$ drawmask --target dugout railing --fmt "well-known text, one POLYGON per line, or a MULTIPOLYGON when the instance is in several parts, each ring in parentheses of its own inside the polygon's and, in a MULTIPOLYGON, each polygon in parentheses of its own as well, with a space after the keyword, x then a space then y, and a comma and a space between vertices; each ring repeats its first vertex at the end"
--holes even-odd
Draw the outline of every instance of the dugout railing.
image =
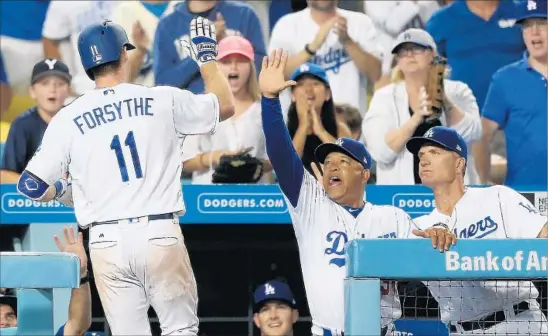
MULTIPOLYGON (((345 336, 373 336, 380 335, 381 325, 381 281, 403 281, 416 280, 420 281, 453 280, 536 280, 548 281, 548 243, 546 239, 503 239, 461 240, 447 252, 442 253, 432 248, 430 241, 419 239, 382 239, 378 240, 360 239, 349 242, 346 246, 347 274, 345 281, 345 336), (463 266, 467 260, 472 260, 472 269, 463 266)), ((428 335, 448 335, 448 328, 439 322, 437 330, 429 330, 428 335)), ((404 331, 408 335, 420 335, 411 331, 404 331)), ((400 331, 401 336, 405 333, 400 331)), ((547 323, 539 321, 534 322, 547 323)))

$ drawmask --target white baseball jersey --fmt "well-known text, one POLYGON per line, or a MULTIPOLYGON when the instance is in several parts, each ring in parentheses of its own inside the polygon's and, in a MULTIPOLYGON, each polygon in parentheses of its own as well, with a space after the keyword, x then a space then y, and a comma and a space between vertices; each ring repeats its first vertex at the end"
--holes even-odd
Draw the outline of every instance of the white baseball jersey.
MULTIPOLYGON (((334 101, 338 103, 347 103, 359 109, 362 116, 365 114, 367 105, 367 78, 361 74, 356 65, 339 40, 339 36, 332 30, 322 46, 310 61, 323 67, 327 74, 334 101)), ((305 45, 312 42, 320 28, 311 16, 310 9, 307 8, 298 12, 285 15, 279 19, 272 31, 269 47, 270 51, 279 48, 283 48, 291 54, 295 54, 304 50, 305 45)), ((337 8, 338 13, 347 19, 348 34, 365 51, 381 59, 381 47, 377 40, 377 34, 373 22, 368 16, 362 13, 337 8)), ((283 110, 287 112, 287 108, 291 102, 288 89, 280 97, 283 110)))
MULTIPOLYGON (((152 67, 154 59, 153 54, 153 44, 157 26, 161 18, 158 17, 152 13, 143 5, 141 1, 123 1, 120 5, 115 8, 112 17, 113 21, 123 27, 127 34, 130 43, 134 44, 132 33, 134 23, 139 21, 145 32, 149 40, 147 48, 148 49, 141 67, 139 76, 135 79, 134 83, 149 86, 154 86, 154 73, 152 67)), ((163 17, 173 12, 173 8, 179 1, 169 1, 168 5, 162 16, 163 17)))
MULTIPOLYGON (((267 160, 265 137, 263 132, 261 114, 261 107, 260 102, 255 102, 244 112, 219 123, 218 127, 214 135, 204 135, 190 136, 185 140, 183 148, 183 163, 203 153, 208 153, 218 150, 229 150, 234 151, 251 147, 250 155, 262 160, 267 160)), ((214 170, 210 162, 210 166, 208 170, 194 172, 192 176, 192 184, 211 184, 214 170)), ((269 176, 264 174, 259 183, 269 183, 269 176)), ((203 160, 204 164, 208 162, 207 156, 203 160)))
POLYGON ((217 97, 213 94, 196 95, 188 91, 162 86, 152 88, 131 84, 121 84, 114 87, 90 91, 59 111, 49 124, 44 135, 41 146, 29 163, 26 169, 50 185, 56 181, 67 171, 71 173, 75 213, 79 224, 84 227, 93 222, 97 222, 176 212, 184 213, 181 184, 182 143, 186 135, 213 133, 219 121, 219 106, 217 97))
POLYGON ((82 94, 94 88, 94 82, 87 76, 81 63, 78 48, 78 37, 80 32, 89 25, 97 23, 104 19, 110 19, 113 11, 120 1, 99 0, 87 1, 51 1, 47 13, 42 32, 43 37, 53 40, 61 40, 70 39, 72 47, 72 52, 62 54, 63 61, 67 64, 73 77, 71 85, 73 90, 78 94, 82 94))
MULTIPOLYGON (((430 214, 414 219, 415 223, 422 229, 428 228, 437 223, 443 223, 449 226, 459 239, 499 239, 536 238, 547 221, 546 216, 541 215, 529 201, 517 192, 505 186, 494 186, 486 188, 467 188, 466 192, 456 205, 451 217, 434 210, 430 214)), ((502 310, 504 306, 515 304, 525 300, 537 298, 539 294, 534 285, 529 281, 430 281, 425 283, 439 303, 442 321, 468 321, 486 316, 494 312, 502 310)))
MULTIPOLYGON (((313 324, 313 334, 323 334, 314 328, 317 327, 340 331, 344 330, 344 286, 343 281, 346 275, 345 270, 345 250, 344 246, 348 241, 359 238, 407 238, 411 236, 411 231, 415 226, 407 214, 399 208, 388 206, 376 206, 366 202, 362 211, 356 218, 347 210, 329 198, 321 185, 305 170, 296 209, 287 201, 288 206, 299 248, 300 259, 308 302, 313 324)), ((391 284, 383 288, 381 299, 381 310, 382 324, 386 325, 401 316, 401 306, 395 285, 391 284)))

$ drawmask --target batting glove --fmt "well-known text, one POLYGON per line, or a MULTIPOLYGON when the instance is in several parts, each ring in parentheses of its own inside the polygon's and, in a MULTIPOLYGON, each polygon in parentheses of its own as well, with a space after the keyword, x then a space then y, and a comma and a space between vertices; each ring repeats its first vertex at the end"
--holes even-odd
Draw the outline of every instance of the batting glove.
POLYGON ((72 185, 71 180, 63 178, 59 180, 54 184, 54 185, 56 193, 54 198, 66 206, 69 207, 73 208, 74 206, 72 194, 72 185))
POLYGON ((201 17, 192 18, 190 25, 190 41, 186 40, 182 40, 181 42, 186 51, 187 55, 189 56, 201 67, 205 64, 216 60, 217 52, 217 45, 215 27, 208 19, 201 17))

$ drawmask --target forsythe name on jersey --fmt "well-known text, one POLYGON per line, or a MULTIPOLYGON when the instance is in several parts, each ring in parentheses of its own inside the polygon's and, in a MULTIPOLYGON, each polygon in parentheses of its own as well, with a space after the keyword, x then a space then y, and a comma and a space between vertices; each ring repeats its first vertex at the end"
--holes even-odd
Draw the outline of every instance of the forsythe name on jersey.
POLYGON ((81 134, 85 134, 85 131, 90 130, 108 123, 125 118, 129 118, 143 116, 153 116, 152 109, 153 98, 147 98, 141 97, 139 98, 131 98, 110 103, 102 106, 98 106, 82 113, 73 119, 81 134))
POLYGON ((548 271, 548 256, 539 256, 538 251, 528 251, 525 255, 524 251, 517 251, 514 256, 499 256, 493 255, 492 251, 486 251, 485 255, 477 256, 462 256, 456 251, 447 251, 445 255, 445 265, 447 271, 515 271, 528 270, 548 271))

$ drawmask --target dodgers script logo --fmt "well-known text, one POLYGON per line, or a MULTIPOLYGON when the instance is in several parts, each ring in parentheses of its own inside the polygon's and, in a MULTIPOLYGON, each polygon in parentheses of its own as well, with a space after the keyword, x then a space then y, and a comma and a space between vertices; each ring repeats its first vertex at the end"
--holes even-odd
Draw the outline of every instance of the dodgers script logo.
POLYGON ((326 71, 332 71, 336 74, 339 73, 341 66, 351 61, 350 57, 345 50, 341 47, 335 47, 337 48, 330 47, 327 53, 321 55, 317 55, 312 59, 312 63, 319 65, 326 71))
POLYGON ((348 241, 348 237, 345 232, 337 231, 331 231, 326 235, 326 239, 327 243, 331 245, 331 247, 325 249, 324 253, 327 255, 335 255, 329 262, 329 264, 333 264, 339 267, 345 266, 345 245, 348 241))
POLYGON ((467 228, 464 229, 458 232, 456 227, 453 232, 457 237, 462 238, 475 238, 477 239, 485 237, 494 232, 498 229, 498 224, 489 217, 491 216, 488 216, 483 219, 477 222, 472 224, 467 228))

